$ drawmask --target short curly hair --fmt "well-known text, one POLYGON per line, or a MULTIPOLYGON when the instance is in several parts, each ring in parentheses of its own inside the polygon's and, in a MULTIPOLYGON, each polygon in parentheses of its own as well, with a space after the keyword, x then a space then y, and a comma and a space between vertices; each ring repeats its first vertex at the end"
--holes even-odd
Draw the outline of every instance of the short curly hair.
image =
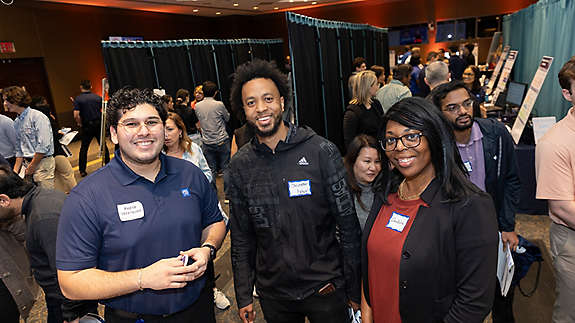
POLYGON ((287 106, 290 101, 291 103, 291 89, 287 78, 273 63, 259 59, 254 59, 253 61, 247 62, 237 67, 234 77, 231 89, 231 94, 230 99, 233 112, 240 117, 243 116, 243 112, 242 89, 244 84, 256 78, 263 78, 272 80, 278 89, 280 96, 284 98, 284 104, 287 106))
POLYGON ((31 97, 26 90, 19 86, 9 86, 11 87, 4 88, 2 92, 3 99, 4 99, 10 103, 24 108, 29 107, 32 101, 31 97))
POLYGON ((125 87, 115 92, 109 100, 106 110, 106 118, 107 128, 112 127, 116 128, 120 119, 125 112, 133 109, 137 106, 143 104, 149 104, 156 109, 162 121, 165 123, 167 116, 167 112, 163 104, 162 98, 154 93, 152 89, 141 89, 125 87))

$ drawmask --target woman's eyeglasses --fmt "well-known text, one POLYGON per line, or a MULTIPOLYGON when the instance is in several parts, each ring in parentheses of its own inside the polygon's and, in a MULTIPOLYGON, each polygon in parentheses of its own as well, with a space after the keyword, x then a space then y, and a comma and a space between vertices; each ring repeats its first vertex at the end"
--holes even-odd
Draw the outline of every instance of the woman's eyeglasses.
POLYGON ((400 137, 388 137, 383 140, 380 140, 380 144, 383 150, 387 152, 393 151, 396 149, 398 141, 401 141, 405 148, 414 148, 420 145, 421 141, 421 137, 424 136, 423 133, 410 133, 412 134, 407 134, 400 137))

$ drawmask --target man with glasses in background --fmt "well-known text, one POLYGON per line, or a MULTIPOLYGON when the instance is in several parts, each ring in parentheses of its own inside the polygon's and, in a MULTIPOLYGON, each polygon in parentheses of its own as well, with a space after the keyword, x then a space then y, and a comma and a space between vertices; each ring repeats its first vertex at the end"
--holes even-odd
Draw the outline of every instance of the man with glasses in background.
MULTIPOLYGON (((432 91, 430 95, 431 100, 443 113, 452 126, 457 146, 472 183, 492 196, 497 212, 498 228, 501 233, 501 238, 504 245, 509 245, 510 250, 514 251, 519 243, 518 237, 515 231, 515 218, 520 196, 520 182, 512 136, 502 123, 494 119, 473 119, 473 112, 474 98, 461 81, 454 81, 449 83, 441 84, 432 91)), ((498 281, 492 313, 493 323, 514 322, 513 313, 513 301, 514 287, 510 287, 506 296, 502 296, 498 281)))
POLYGON ((64 296, 70 299, 97 299, 106 305, 105 322, 215 322, 213 303, 213 290, 207 285, 204 273, 209 259, 213 259, 225 235, 226 230, 215 193, 202 171, 189 162, 161 154, 164 143, 164 125, 167 115, 160 98, 150 90, 122 89, 112 96, 107 109, 107 119, 112 141, 120 147, 111 162, 78 185, 71 192, 62 210, 57 239, 56 262, 59 280, 64 296))

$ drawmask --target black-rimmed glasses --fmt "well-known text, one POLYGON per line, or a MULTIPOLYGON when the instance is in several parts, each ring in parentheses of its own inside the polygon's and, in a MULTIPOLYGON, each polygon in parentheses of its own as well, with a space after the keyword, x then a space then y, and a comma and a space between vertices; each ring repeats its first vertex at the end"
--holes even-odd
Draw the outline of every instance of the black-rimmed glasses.
POLYGON ((474 101, 472 98, 468 98, 460 104, 455 104, 457 103, 446 105, 443 110, 452 113, 458 111, 459 111, 462 106, 466 109, 472 108, 474 101))
POLYGON ((394 151, 397 146, 397 142, 401 140, 402 143, 405 148, 414 148, 420 145, 421 141, 421 137, 425 135, 422 133, 410 133, 412 134, 407 134, 400 137, 388 137, 383 140, 380 140, 380 144, 383 150, 387 152, 394 151))

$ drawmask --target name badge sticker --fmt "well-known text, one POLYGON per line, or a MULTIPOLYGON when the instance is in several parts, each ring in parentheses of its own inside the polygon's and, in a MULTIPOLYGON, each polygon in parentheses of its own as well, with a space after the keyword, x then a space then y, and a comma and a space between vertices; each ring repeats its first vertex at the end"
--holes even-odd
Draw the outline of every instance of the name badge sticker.
POLYGON ((120 219, 122 222, 129 221, 139 219, 144 217, 144 209, 142 204, 139 200, 131 203, 117 205, 117 208, 120 219))
POLYGON ((472 163, 470 161, 466 161, 465 160, 464 165, 466 168, 468 172, 472 172, 472 163))
POLYGON ((409 218, 409 216, 403 215, 396 212, 392 212, 392 215, 386 227, 393 230, 398 232, 402 232, 408 222, 409 218))
POLYGON ((299 181, 289 181, 288 183, 289 197, 297 197, 301 196, 312 195, 311 188, 311 184, 310 180, 303 180, 299 181))

